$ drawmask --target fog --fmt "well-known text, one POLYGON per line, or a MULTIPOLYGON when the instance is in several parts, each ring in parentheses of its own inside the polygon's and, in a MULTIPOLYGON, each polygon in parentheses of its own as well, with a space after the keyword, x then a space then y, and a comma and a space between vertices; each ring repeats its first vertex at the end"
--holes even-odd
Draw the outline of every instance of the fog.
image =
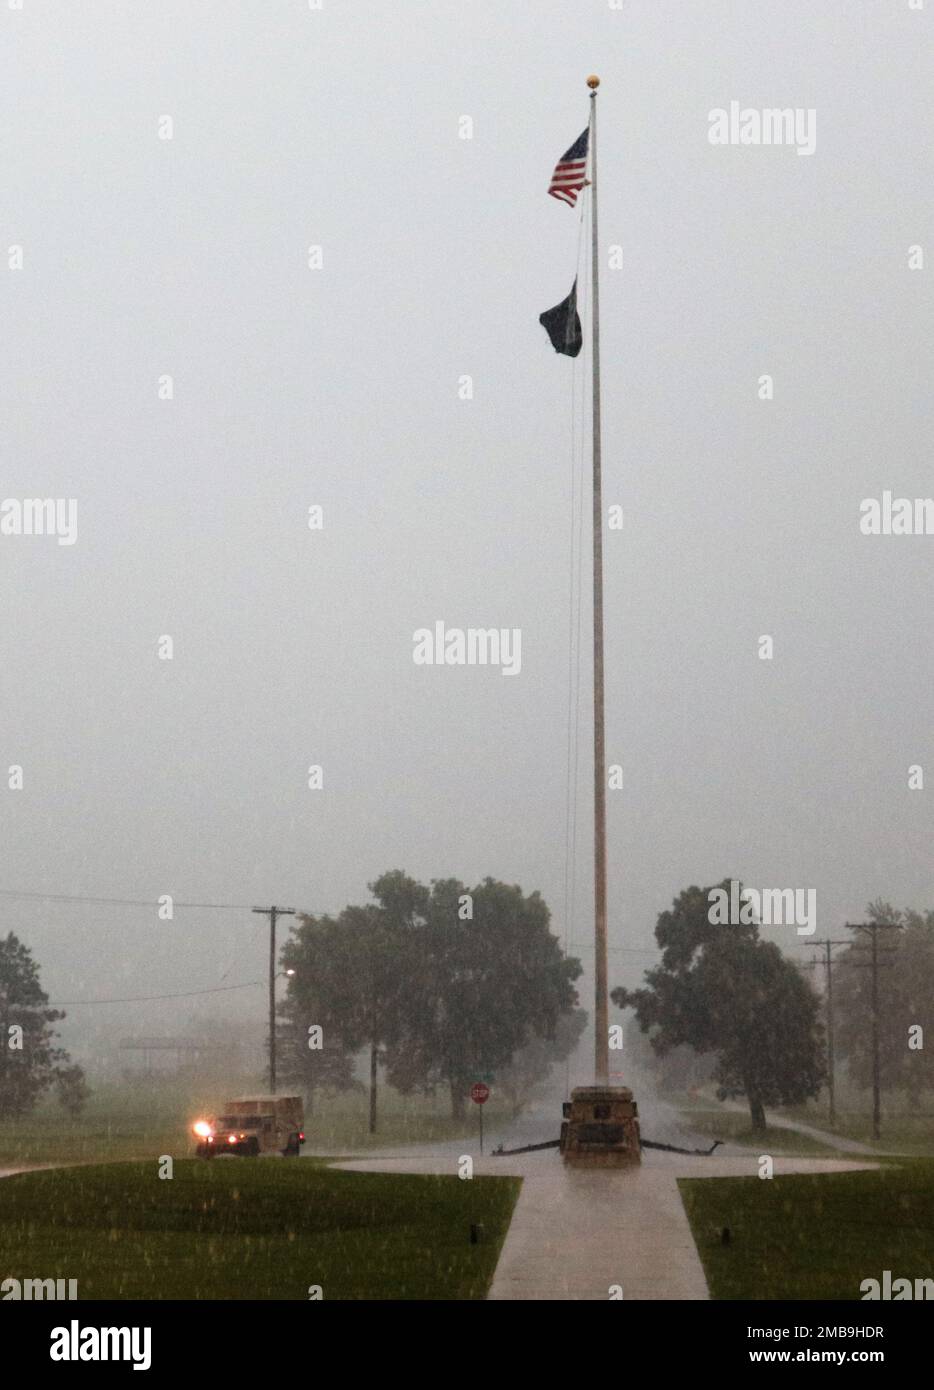
MULTIPOLYGON (((654 958, 654 919, 683 886, 736 876, 751 884, 816 889, 818 935, 834 932, 878 895, 919 909, 934 905, 931 791, 907 789, 910 765, 931 769, 931 537, 862 535, 862 499, 930 495, 930 271, 909 270, 909 248, 928 239, 934 196, 920 151, 931 130, 923 16, 903 4, 739 5, 514 3, 290 3, 26 3, 0 15, 3 497, 77 499, 77 539, 0 535, 0 923, 33 949, 51 1000, 70 1001, 62 1038, 77 1057, 104 1064, 123 1035, 183 1032, 192 1016, 242 1028, 246 1048, 262 1044, 267 920, 252 905, 335 913, 386 868, 474 883, 488 875, 543 892, 558 932, 585 964, 580 1000, 591 1010, 592 915, 588 548, 572 558, 572 383, 580 416, 587 362, 553 354, 537 316, 567 293, 575 272, 580 216, 545 193, 553 165, 587 123, 586 74, 598 72, 605 503, 624 507, 624 530, 606 533, 607 761, 623 768, 623 789, 608 794, 611 984, 634 984, 654 958), (732 102, 816 111, 815 151, 711 146, 707 114, 732 102), (521 671, 414 664, 412 633, 436 623, 521 630, 521 671), (578 572, 584 575, 577 786, 568 800, 569 644, 578 572), (159 896, 223 907, 183 907, 159 921, 159 896), (774 376, 774 400, 758 399, 761 375, 774 376), (9 246, 23 247, 22 270, 5 267, 9 246), (23 767, 23 789, 6 789, 10 766, 23 767)), ((783 927, 774 938, 802 957, 806 939, 783 927)))

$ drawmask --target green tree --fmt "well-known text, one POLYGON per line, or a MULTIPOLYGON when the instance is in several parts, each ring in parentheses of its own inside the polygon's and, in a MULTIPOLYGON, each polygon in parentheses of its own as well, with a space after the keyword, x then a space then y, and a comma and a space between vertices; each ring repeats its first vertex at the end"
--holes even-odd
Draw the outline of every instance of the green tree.
POLYGON ((716 1057, 715 1077, 721 1098, 743 1095, 749 1104, 753 1131, 765 1130, 765 1106, 798 1103, 818 1093, 824 1074, 823 1029, 818 1019, 819 999, 797 968, 774 944, 761 941, 756 923, 719 925, 708 921, 709 890, 691 886, 676 898, 671 909, 659 915, 654 935, 663 952, 661 964, 646 972, 644 989, 614 989, 611 998, 621 1007, 633 1007, 642 1032, 652 1032, 651 1045, 661 1056, 682 1044, 716 1057))
POLYGON ((353 1058, 365 1048, 369 1053, 370 1133, 377 1129, 378 1064, 401 1036, 409 992, 407 961, 414 957, 413 934, 423 919, 421 914, 428 892, 401 871, 393 871, 368 886, 378 901, 361 906, 347 906, 337 918, 301 916, 282 952, 282 963, 293 970, 282 1011, 287 1020, 286 1039, 290 1067, 297 1068, 306 1086, 346 1089, 355 1084, 353 1058), (323 1031, 323 1049, 308 1048, 308 1027, 318 1025, 323 1031))
POLYGON ((702 1054, 685 1045, 673 1047, 661 1055, 651 1046, 651 1037, 640 1029, 637 1017, 633 1014, 628 1019, 625 1027, 622 1063, 625 1071, 644 1076, 647 1083, 661 1096, 669 1096, 678 1101, 685 1093, 689 1094, 713 1083, 716 1066, 715 1057, 710 1053, 702 1054))
POLYGON ((496 1090, 504 1095, 512 1108, 513 1117, 517 1118, 530 1102, 546 1097, 553 1071, 573 1054, 585 1029, 588 1015, 585 1010, 577 1008, 560 1016, 552 1039, 535 1034, 513 1056, 509 1063, 495 1077, 496 1090))
MULTIPOLYGON (((912 1109, 919 1108, 923 1092, 934 1085, 934 1059, 929 1048, 909 1047, 910 1030, 920 1025, 928 1039, 934 1035, 934 912, 899 911, 879 899, 867 905, 867 921, 894 924, 902 929, 879 933, 878 1005, 880 1082, 885 1090, 903 1090, 912 1109)), ((853 944, 836 956, 834 967, 835 1043, 853 1081, 862 1089, 870 1088, 873 1078, 872 1030, 870 1025, 872 1006, 872 976, 868 936, 863 933, 853 933, 853 944)))
POLYGON ((58 1083, 60 1097, 70 1110, 86 1096, 81 1068, 71 1064, 69 1054, 55 1042, 58 1035, 53 1025, 65 1017, 64 1013, 48 1007, 48 997, 41 987, 38 967, 29 949, 11 932, 0 943, 0 1118, 12 1118, 30 1113, 42 1095, 58 1083))
POLYGON ((76 1118, 81 1114, 90 1095, 90 1091, 85 1081, 85 1076, 81 1067, 76 1064, 58 1069, 55 1079, 56 1094, 60 1105, 72 1118, 76 1118))
POLYGON ((424 920, 413 933, 407 971, 406 1010, 399 1017, 400 1026, 387 1054, 388 1077, 401 1092, 445 1085, 449 1090, 453 1117, 464 1118, 470 1083, 486 1073, 499 1074, 534 1036, 554 1041, 560 1019, 574 1010, 578 1002, 574 982, 582 972, 578 960, 564 956, 558 939, 551 933, 549 909, 537 891, 525 896, 520 888, 488 878, 471 890, 456 879, 434 880, 424 908, 424 920))
POLYGON ((283 966, 296 972, 289 978, 286 999, 278 1006, 282 1022, 278 1028, 282 1076, 301 1086, 307 1099, 309 1115, 313 1114, 317 1095, 345 1092, 360 1086, 354 1075, 354 1045, 345 1028, 348 981, 354 979, 355 960, 351 959, 351 942, 340 921, 328 915, 299 915, 290 938, 284 943, 280 957, 283 966))
POLYGON ((429 889, 398 869, 382 875, 369 886, 375 902, 345 908, 336 919, 302 916, 282 954, 282 962, 293 971, 284 1008, 297 1051, 308 1024, 317 1023, 340 1040, 346 1058, 368 1049, 370 1068, 371 1128, 375 1127, 378 1064, 383 1061, 389 1082, 403 1094, 447 1086, 454 1116, 463 1117, 470 1083, 486 1072, 498 1073, 533 1036, 554 1039, 559 1020, 574 1009, 578 999, 572 982, 581 974, 579 962, 564 957, 557 939, 550 932, 548 908, 540 896, 488 879, 471 891, 455 879, 434 880, 429 889))
POLYGON ((357 911, 366 913, 366 959, 362 962, 359 987, 361 992, 360 1019, 362 1032, 369 1047, 370 1079, 370 1133, 376 1130, 378 1063, 398 1056, 404 1038, 414 1039, 413 1008, 419 996, 416 984, 420 970, 419 955, 422 947, 429 901, 429 891, 400 869, 383 874, 368 886, 377 904, 357 911))

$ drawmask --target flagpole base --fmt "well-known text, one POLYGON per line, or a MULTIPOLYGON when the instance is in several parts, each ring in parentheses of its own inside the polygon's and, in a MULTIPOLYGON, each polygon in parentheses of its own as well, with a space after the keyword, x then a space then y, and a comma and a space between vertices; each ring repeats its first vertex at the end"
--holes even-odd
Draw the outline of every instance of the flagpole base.
POLYGON ((567 1165, 583 1167, 628 1167, 641 1162, 641 1149, 638 1108, 628 1087, 588 1086, 573 1088, 570 1101, 563 1104, 564 1120, 561 1127, 560 1152, 567 1165))

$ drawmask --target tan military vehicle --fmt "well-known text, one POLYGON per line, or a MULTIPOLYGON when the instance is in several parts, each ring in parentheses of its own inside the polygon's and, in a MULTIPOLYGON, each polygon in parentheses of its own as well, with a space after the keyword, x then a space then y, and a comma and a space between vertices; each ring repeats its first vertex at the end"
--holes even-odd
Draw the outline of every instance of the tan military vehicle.
POLYGON ((640 1162, 641 1150, 638 1109, 631 1090, 625 1087, 594 1086, 574 1088, 570 1101, 563 1106, 565 1119, 561 1126, 560 1151, 566 1163, 583 1166, 614 1166, 640 1162))
POLYGON ((261 1095, 242 1097, 226 1101, 219 1115, 197 1120, 192 1127, 197 1143, 197 1156, 209 1158, 223 1153, 254 1158, 262 1154, 278 1153, 285 1157, 298 1156, 305 1141, 302 1098, 298 1096, 261 1095))

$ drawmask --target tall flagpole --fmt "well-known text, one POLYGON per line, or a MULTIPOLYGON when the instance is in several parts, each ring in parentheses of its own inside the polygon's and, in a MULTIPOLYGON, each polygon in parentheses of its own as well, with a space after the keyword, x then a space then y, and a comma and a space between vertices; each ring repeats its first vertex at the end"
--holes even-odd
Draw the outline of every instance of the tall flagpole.
POLYGON ((602 551, 603 528, 599 317, 599 244, 598 237, 596 96, 600 78, 592 76, 587 79, 590 90, 590 133, 592 242, 591 246, 592 306, 593 547, 594 739, 594 816, 595 994, 595 1085, 606 1086, 609 1081, 607 922, 606 780, 605 765, 603 576, 602 551))

